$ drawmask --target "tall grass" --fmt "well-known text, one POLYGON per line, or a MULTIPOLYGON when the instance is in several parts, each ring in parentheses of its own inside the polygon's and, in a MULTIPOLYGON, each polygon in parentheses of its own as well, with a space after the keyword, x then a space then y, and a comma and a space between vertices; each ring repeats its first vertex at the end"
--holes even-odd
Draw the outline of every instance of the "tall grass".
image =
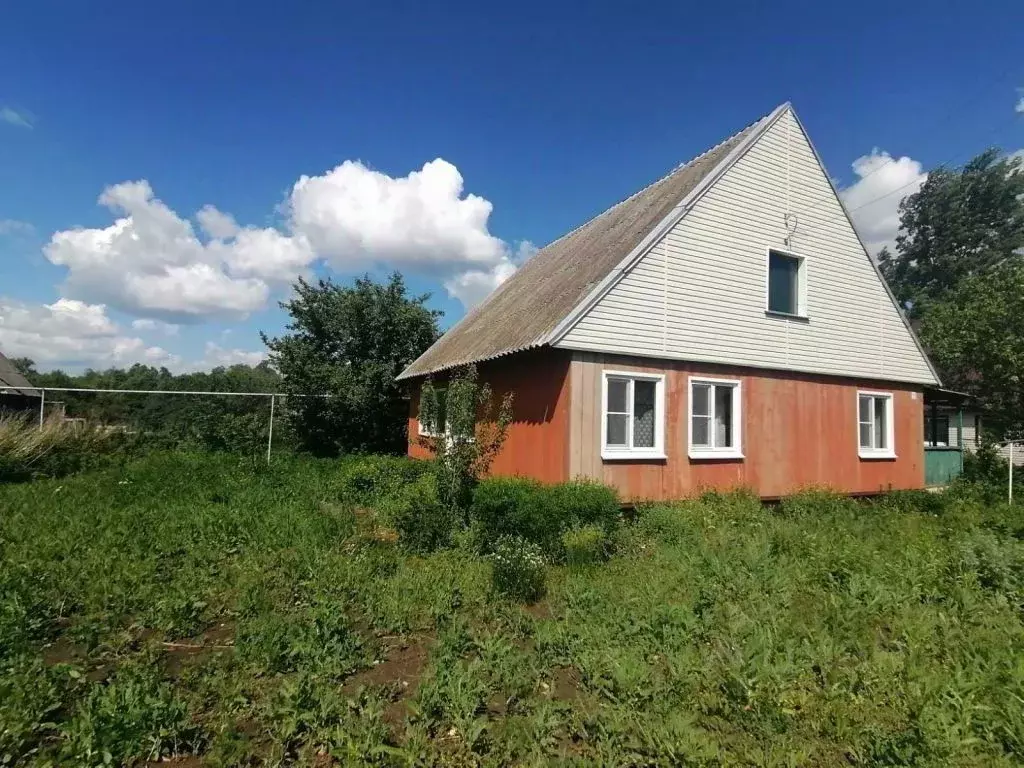
POLYGON ((161 455, 75 477, 0 486, 0 763, 55 765, 131 764, 194 753, 211 765, 624 765, 1007 766, 1020 764, 1024 750, 1024 512, 966 498, 902 495, 867 504, 816 492, 769 510, 745 495, 721 495, 647 509, 613 535, 613 557, 599 566, 550 567, 545 599, 529 608, 494 595, 490 561, 467 545, 414 557, 376 533, 380 522, 363 498, 351 501, 353 472, 335 462, 285 457, 260 471, 232 456, 161 455))
POLYGON ((70 424, 57 417, 46 419, 41 426, 34 416, 0 413, 0 482, 25 479, 35 476, 58 476, 96 465, 105 456, 125 451, 132 439, 122 432, 98 425, 70 424))

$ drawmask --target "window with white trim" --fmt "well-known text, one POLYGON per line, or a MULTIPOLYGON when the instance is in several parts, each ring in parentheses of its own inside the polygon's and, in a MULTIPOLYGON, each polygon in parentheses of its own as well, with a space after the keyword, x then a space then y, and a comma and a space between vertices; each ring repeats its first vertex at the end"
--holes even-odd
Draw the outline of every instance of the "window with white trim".
POLYGON ((767 308, 768 312, 802 317, 806 316, 806 263, 803 257, 775 250, 769 250, 768 257, 767 296, 767 308))
POLYGON ((690 378, 689 383, 689 410, 688 419, 689 453, 691 458, 725 459, 730 458, 742 458, 741 437, 742 411, 741 384, 740 380, 700 378, 690 378))
POLYGON ((859 455, 863 458, 895 458, 894 445, 893 395, 889 393, 873 392, 857 392, 858 439, 859 455))
POLYGON ((602 419, 602 458, 609 459, 664 458, 664 375, 606 371, 603 376, 602 419))

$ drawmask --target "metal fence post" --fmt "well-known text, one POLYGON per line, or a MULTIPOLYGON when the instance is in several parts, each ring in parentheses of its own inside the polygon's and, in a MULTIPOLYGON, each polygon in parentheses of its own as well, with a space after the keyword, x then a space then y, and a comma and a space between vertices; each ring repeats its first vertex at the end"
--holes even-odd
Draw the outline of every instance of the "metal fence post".
POLYGON ((267 460, 268 466, 271 462, 271 456, 273 433, 273 428, 275 408, 275 395, 270 395, 270 411, 268 435, 267 450, 267 460))
POLYGON ((44 414, 45 396, 46 390, 42 388, 41 393, 39 415, 39 430, 41 431, 44 426, 44 414))
POLYGON ((1013 481, 1014 459, 1014 443, 1012 440, 1009 444, 1009 471, 1008 494, 1008 504, 1012 505, 1013 501, 1013 481))

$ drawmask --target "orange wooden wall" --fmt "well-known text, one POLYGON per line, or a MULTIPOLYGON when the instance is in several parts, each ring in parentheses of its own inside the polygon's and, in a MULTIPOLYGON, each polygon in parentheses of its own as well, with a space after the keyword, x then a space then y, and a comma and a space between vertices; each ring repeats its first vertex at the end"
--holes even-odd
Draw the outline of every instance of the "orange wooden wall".
MULTIPOLYGON (((543 349, 520 353, 477 365, 480 378, 490 383, 497 399, 507 392, 514 392, 513 420, 504 447, 491 466, 491 474, 528 476, 547 482, 559 482, 568 478, 569 367, 570 353, 558 350, 543 349)), ((429 457, 429 452, 418 444, 419 380, 410 386, 409 455, 421 458, 429 457)))
POLYGON ((623 499, 673 499, 691 495, 705 489, 752 488, 763 497, 779 497, 808 486, 827 486, 846 493, 875 493, 886 490, 924 487, 923 398, 920 386, 744 368, 653 360, 576 352, 571 366, 570 475, 591 477, 617 487, 623 499), (666 429, 665 442, 667 461, 602 461, 600 448, 601 376, 604 369, 665 372, 666 429), (739 379, 742 383, 742 460, 693 460, 687 450, 688 376, 701 375, 739 379), (896 460, 865 460, 858 457, 856 395, 858 389, 893 392, 896 460))

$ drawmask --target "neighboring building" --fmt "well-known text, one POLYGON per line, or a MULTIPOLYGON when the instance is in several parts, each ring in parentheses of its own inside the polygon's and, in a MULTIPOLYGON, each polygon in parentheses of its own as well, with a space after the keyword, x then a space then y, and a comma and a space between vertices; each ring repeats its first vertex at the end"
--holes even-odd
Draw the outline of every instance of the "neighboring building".
POLYGON ((924 486, 923 390, 939 379, 856 233, 817 154, 789 103, 541 250, 401 374, 411 385, 410 454, 423 455, 417 441, 418 385, 428 374, 439 381, 460 364, 474 363, 496 392, 515 392, 514 424, 491 471, 554 481, 587 476, 616 486, 625 499, 671 499, 712 488, 751 487, 764 497, 776 497, 813 484, 858 494, 924 486))
POLYGON ((6 388, 0 390, 0 411, 6 411, 33 409, 38 409, 40 401, 41 392, 32 388, 31 384, 26 377, 16 370, 10 360, 0 353, 0 386, 6 388), (9 389, 5 387, 15 387, 18 389, 9 389))
MULTIPOLYGON (((955 407, 938 408, 934 416, 927 409, 925 413, 925 448, 940 447, 960 448, 973 454, 982 443, 983 436, 982 415, 968 405, 962 409, 962 427, 959 412, 955 407), (961 432, 958 440, 958 426, 961 432)), ((1013 450, 1013 459, 1015 466, 1024 466, 1024 443, 1018 443, 1013 450)), ((997 449, 998 454, 1009 461, 1011 451, 1008 444, 1001 444, 997 449)))

